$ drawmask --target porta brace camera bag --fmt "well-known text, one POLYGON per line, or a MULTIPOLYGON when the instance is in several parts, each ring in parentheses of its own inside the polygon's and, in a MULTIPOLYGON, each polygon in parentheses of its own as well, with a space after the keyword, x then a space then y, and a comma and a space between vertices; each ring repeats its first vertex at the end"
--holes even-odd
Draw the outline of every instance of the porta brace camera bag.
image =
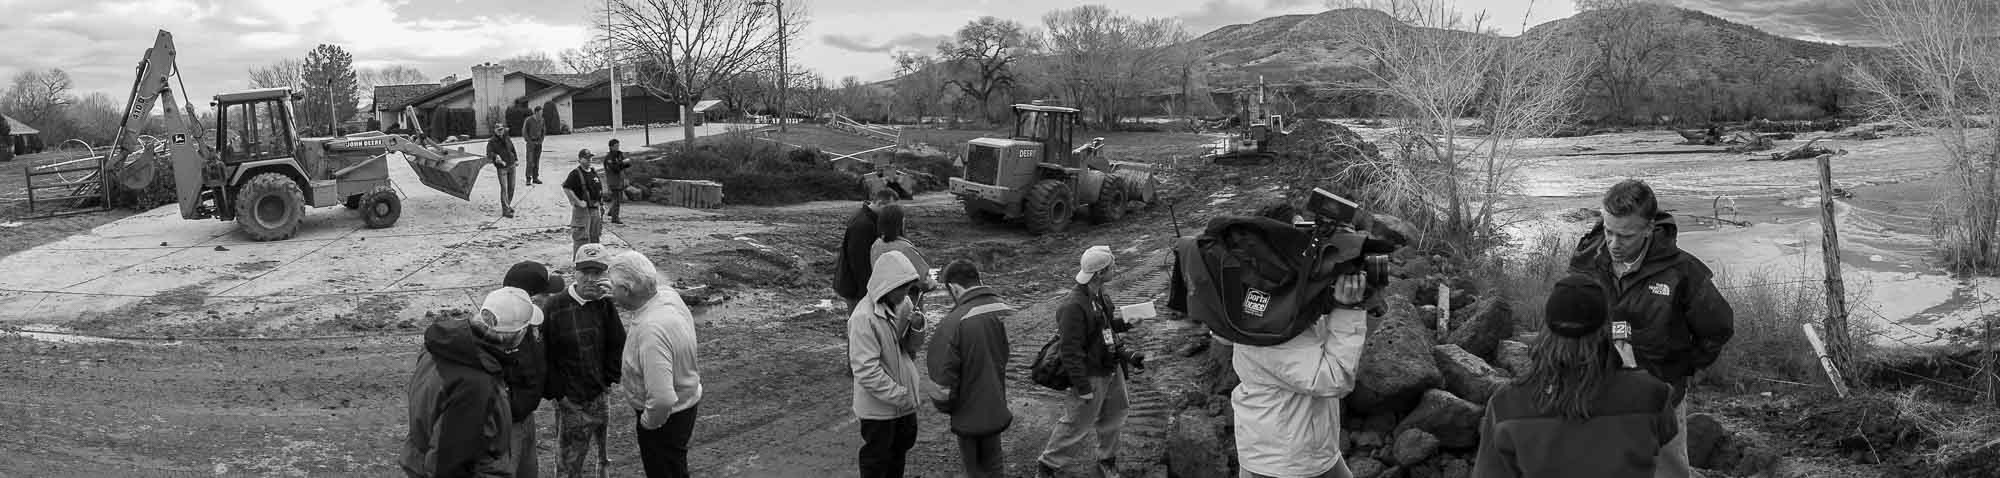
POLYGON ((1316 245, 1307 232, 1273 219, 1245 216, 1224 216, 1213 219, 1200 237, 1180 239, 1175 250, 1174 299, 1169 302, 1206 326, 1214 334, 1231 343, 1254 346, 1277 346, 1297 336, 1338 305, 1329 291, 1339 277, 1355 269, 1346 264, 1361 256, 1365 235, 1339 234, 1316 245))

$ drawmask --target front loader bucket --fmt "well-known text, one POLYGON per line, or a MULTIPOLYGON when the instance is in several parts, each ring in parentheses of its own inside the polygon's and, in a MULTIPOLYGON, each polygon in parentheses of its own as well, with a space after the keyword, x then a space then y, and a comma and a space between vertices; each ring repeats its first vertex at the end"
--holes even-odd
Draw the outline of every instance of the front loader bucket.
POLYGON ((470 200, 470 195, 479 174, 491 161, 485 157, 455 150, 444 150, 442 156, 434 159, 408 154, 403 155, 411 167, 418 175, 422 183, 431 188, 464 200, 470 200))

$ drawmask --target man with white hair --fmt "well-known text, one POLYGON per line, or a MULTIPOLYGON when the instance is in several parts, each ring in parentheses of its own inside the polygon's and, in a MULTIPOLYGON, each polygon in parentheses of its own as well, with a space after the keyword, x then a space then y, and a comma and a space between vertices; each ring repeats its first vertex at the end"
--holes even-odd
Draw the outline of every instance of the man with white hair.
POLYGON ((689 477, 687 454, 697 413, 696 407, 703 394, 697 359, 697 337, 691 312, 675 290, 663 283, 655 266, 639 252, 627 250, 611 256, 608 272, 611 280, 611 297, 620 308, 628 310, 632 323, 622 355, 622 383, 637 418, 637 441, 647 477, 689 477))
POLYGON ((511 408, 504 378, 505 357, 522 342, 529 328, 540 323, 543 317, 523 288, 505 287, 488 294, 475 318, 446 318, 433 323, 425 332, 424 351, 419 354, 407 391, 409 421, 406 449, 401 465, 407 476, 415 478, 513 476, 516 470, 513 447, 511 408))

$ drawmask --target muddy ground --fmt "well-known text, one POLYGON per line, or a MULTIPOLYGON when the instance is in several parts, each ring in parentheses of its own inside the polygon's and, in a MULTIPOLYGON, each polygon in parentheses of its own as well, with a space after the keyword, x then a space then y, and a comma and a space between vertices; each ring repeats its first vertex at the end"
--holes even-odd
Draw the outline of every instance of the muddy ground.
MULTIPOLYGON (((146 340, 95 340, 57 334, 0 334, 0 476, 382 476, 395 474, 406 420, 403 388, 419 346, 417 334, 428 318, 467 309, 480 289, 431 293, 419 291, 339 299, 285 299, 213 316, 215 285, 234 287, 270 276, 274 295, 297 294, 314 280, 275 258, 251 258, 183 272, 227 280, 205 286, 196 280, 108 308, 77 297, 43 300, 36 306, 74 312, 67 321, 36 315, 8 316, 6 325, 57 324, 98 335, 127 335, 146 340)), ((856 203, 832 202, 773 208, 729 207, 709 212, 635 204, 609 237, 650 255, 690 296, 721 303, 697 308, 705 392, 690 459, 699 476, 851 476, 860 435, 849 408, 850 379, 843 374, 843 317, 827 309, 831 251, 856 203)), ((1121 269, 1112 284, 1119 303, 1140 302, 1162 291, 1166 248, 1175 234, 1191 234, 1213 214, 1246 212, 1277 194, 1274 178, 1254 170, 1205 166, 1192 159, 1211 138, 1180 134, 1112 134, 1107 152, 1112 158, 1179 165, 1165 176, 1167 201, 1106 226, 1076 223, 1070 233, 1034 238, 1015 226, 975 224, 945 195, 925 195, 912 202, 912 239, 938 265, 959 257, 980 262, 990 283, 1024 311, 1008 324, 1015 348, 1009 395, 1018 421, 1005 437, 1010 474, 1026 475, 1057 411, 1058 394, 1028 383, 1023 368, 1052 330, 1050 304, 1061 294, 1078 252, 1090 244, 1105 244, 1118 251, 1121 269)), ((532 213, 522 226, 424 240, 388 238, 350 242, 348 257, 378 257, 377 247, 412 243, 429 249, 415 257, 443 264, 423 280, 387 282, 397 287, 473 284, 523 257, 555 262, 568 245, 556 213, 532 213)), ((1155 358, 1155 370, 1133 381, 1133 410, 1121 463, 1129 475, 1163 476, 1159 455, 1172 412, 1189 382, 1175 352, 1160 345, 1202 330, 1164 316, 1143 326, 1133 341, 1155 358)), ((1718 411, 1755 431, 1770 427, 1778 448, 1811 476, 1881 476, 1892 469, 1826 451, 1843 445, 1779 431, 1818 397, 1802 390, 1698 391, 1696 411, 1718 411)), ((926 412, 910 463, 912 476, 950 476, 957 465, 956 448, 941 416, 926 412)), ((612 407, 611 476, 639 476, 631 414, 612 407)), ((383 284, 380 274, 410 278, 393 259, 344 262, 339 288, 383 284)), ((553 472, 553 414, 546 405, 538 416, 543 473, 553 472)), ((348 235, 350 223, 336 217, 318 234, 348 235)), ((184 264, 147 264, 168 281, 184 264)), ((931 318, 942 314, 942 296, 932 298, 931 318)), ((1585 191, 1605 179, 1593 178, 1571 187, 1585 191)), ((1582 196, 1546 203, 1552 211, 1582 196)), ((1693 194, 1675 195, 1677 205, 1692 202, 1693 194)), ((1607 178, 1623 168, 1595 169, 1607 178)), ((474 207, 453 214, 483 214, 474 207)))

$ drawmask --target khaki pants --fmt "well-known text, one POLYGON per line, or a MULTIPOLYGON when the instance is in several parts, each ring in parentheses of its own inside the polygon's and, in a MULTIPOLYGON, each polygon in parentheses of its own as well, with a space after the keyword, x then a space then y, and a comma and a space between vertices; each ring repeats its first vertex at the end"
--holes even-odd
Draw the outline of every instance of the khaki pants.
POLYGON ((573 243, 573 252, 585 244, 600 243, 602 219, 600 215, 600 209, 594 208, 582 208, 572 207, 572 220, 570 226, 570 232, 573 243))
POLYGON ((1117 458, 1119 435, 1127 415, 1128 404, 1122 371, 1114 370, 1109 376, 1089 378, 1094 393, 1090 400, 1081 399, 1074 387, 1068 393, 1067 408, 1054 427, 1043 452, 1038 459, 1041 464, 1059 470, 1066 470, 1070 467, 1094 465, 1111 461, 1117 458), (1093 431, 1097 438, 1094 448, 1084 442, 1093 431))

